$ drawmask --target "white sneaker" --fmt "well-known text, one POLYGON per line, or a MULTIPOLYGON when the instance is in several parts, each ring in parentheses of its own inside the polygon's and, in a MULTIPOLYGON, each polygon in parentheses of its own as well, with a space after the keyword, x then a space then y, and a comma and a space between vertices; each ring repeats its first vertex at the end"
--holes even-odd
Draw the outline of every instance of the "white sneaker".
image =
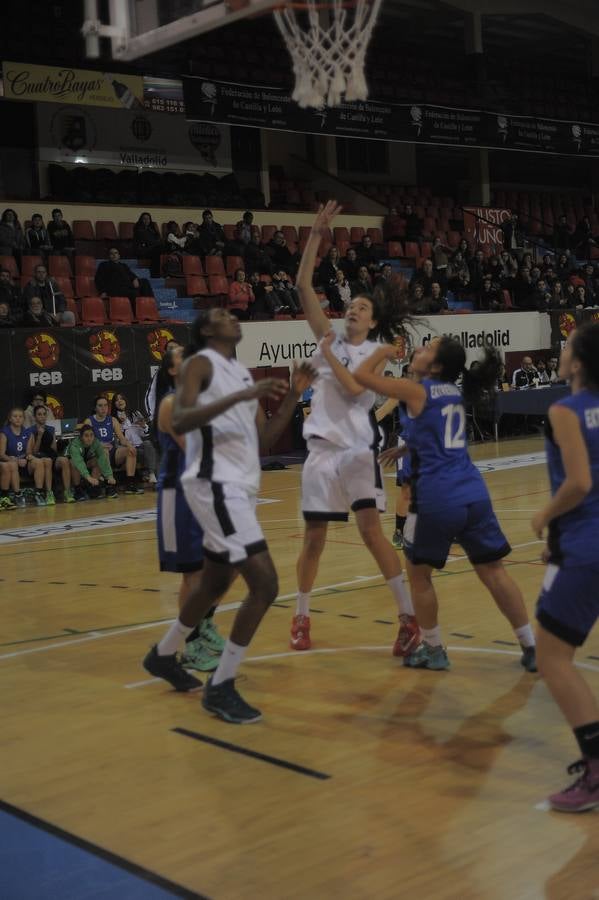
POLYGON ((153 473, 155 472, 150 472, 147 480, 149 484, 155 484, 157 483, 157 479, 155 474, 153 473))

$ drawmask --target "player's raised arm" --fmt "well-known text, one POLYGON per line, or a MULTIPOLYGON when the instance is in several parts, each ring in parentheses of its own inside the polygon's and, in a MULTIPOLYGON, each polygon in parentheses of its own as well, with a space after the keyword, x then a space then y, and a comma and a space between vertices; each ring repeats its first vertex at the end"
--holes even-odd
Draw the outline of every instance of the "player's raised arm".
POLYGON ((323 207, 321 206, 316 217, 301 260, 298 272, 296 285, 306 318, 317 340, 321 339, 330 329, 330 323, 323 311, 312 283, 318 251, 322 237, 342 208, 334 201, 330 201, 323 207))
POLYGON ((358 384, 377 393, 406 403, 410 415, 419 415, 424 407, 426 400, 426 391, 421 385, 407 379, 397 378, 387 378, 376 372, 382 361, 397 358, 398 348, 393 345, 385 344, 379 348, 359 366, 353 375, 358 384))

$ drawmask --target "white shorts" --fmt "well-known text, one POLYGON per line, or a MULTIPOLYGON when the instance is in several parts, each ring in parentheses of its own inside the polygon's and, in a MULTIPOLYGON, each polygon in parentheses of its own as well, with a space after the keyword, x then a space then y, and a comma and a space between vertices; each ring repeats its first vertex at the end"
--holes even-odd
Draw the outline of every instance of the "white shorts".
POLYGON ((366 508, 376 508, 380 512, 385 512, 386 500, 376 451, 369 449, 362 450, 342 449, 324 440, 310 439, 309 452, 302 471, 302 510, 305 521, 347 521, 349 510, 356 511, 366 508))
POLYGON ((251 556, 267 550, 267 545, 261 528, 256 517, 257 496, 249 493, 241 486, 236 484, 215 482, 194 477, 182 481, 185 497, 192 512, 203 530, 203 544, 204 556, 212 561, 235 565, 242 562, 251 556))

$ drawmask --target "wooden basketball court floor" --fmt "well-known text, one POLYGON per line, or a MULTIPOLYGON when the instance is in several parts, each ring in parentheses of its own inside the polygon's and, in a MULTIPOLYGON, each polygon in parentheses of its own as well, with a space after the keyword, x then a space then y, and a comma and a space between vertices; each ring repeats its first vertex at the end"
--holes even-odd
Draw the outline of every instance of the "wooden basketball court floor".
MULTIPOLYGON (((225 724, 204 713, 197 696, 179 696, 141 670, 141 658, 176 612, 177 577, 157 572, 153 521, 135 517, 97 529, 58 528, 55 533, 31 537, 30 526, 109 516, 153 508, 155 495, 1 514, 0 548, 2 720, 1 799, 11 805, 169 881, 174 895, 228 900, 264 898, 369 900, 373 898, 452 898, 580 900, 599 896, 599 817, 593 813, 571 817, 543 809, 545 795, 568 782, 564 767, 578 756, 572 737, 538 678, 522 672, 512 635, 458 550, 436 581, 452 667, 449 673, 405 670, 389 653, 397 627, 390 595, 351 523, 332 525, 313 601, 314 651, 302 654, 289 651, 287 641, 295 587, 294 568, 302 533, 299 499, 300 466, 264 474, 259 513, 280 575, 280 598, 263 623, 243 667, 240 689, 263 710, 263 722, 244 728, 225 724)), ((502 524, 514 548, 508 563, 532 611, 544 571, 528 520, 548 494, 545 467, 536 461, 543 444, 535 438, 473 447, 474 458, 503 457, 498 470, 485 473, 502 524)), ((578 656, 594 689, 599 691, 599 637, 597 632, 578 656)), ((236 584, 216 620, 226 634, 243 588, 236 584)), ((391 512, 384 519, 391 533, 394 480, 386 479, 391 512)))

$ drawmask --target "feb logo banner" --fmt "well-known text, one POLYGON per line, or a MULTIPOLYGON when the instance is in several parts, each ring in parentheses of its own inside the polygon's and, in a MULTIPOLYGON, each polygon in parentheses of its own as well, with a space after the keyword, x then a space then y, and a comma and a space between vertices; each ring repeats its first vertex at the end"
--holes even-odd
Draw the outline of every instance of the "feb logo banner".
POLYGON ((503 248, 503 237, 501 225, 511 218, 511 210, 503 208, 477 207, 464 207, 464 229, 469 243, 476 249, 488 248, 492 254, 498 254, 503 248))

